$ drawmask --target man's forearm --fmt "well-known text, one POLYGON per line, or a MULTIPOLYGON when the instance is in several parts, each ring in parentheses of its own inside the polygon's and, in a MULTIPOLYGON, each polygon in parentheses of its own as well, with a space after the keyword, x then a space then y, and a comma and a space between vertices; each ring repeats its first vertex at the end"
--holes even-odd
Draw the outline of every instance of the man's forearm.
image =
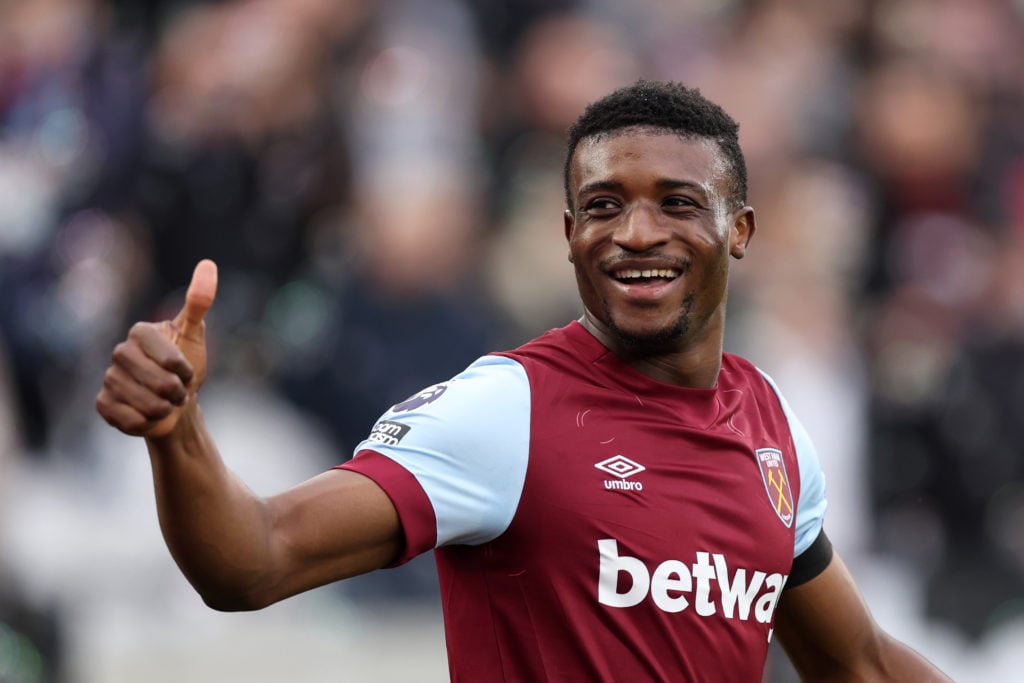
POLYGON ((881 649, 881 670, 876 680, 903 683, 951 683, 951 679, 943 673, 922 656, 905 644, 887 635, 883 635, 881 649))
POLYGON ((228 610, 256 609, 266 604, 255 596, 271 562, 270 529, 266 505, 224 463, 207 429, 198 404, 186 408, 175 430, 163 437, 146 439, 152 465, 159 521, 166 544, 182 572, 209 605, 215 609, 228 610))

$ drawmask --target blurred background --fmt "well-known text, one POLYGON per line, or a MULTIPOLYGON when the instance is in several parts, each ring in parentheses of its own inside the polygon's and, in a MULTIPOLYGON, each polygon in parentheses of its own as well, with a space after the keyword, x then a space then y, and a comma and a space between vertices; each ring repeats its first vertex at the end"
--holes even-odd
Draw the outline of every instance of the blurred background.
MULTIPOLYGON (((1024 6, 1022 0, 634 0, 241 0, 210 2, 103 0, 0 0, 0 683, 100 683, 180 681, 444 681, 446 668, 432 559, 306 594, 253 615, 208 611, 177 572, 159 536, 144 445, 105 427, 92 408, 112 348, 133 322, 173 316, 197 259, 215 258, 222 286, 210 318, 212 369, 203 406, 227 460, 259 493, 273 493, 344 460, 385 407, 457 372, 481 353, 512 346, 580 315, 562 232, 562 136, 586 103, 639 77, 682 80, 720 103, 740 122, 759 228, 748 258, 735 266, 727 347, 751 358, 777 380, 816 441, 830 482, 827 527, 883 625, 962 681, 1012 681, 1024 665, 1024 6)), ((792 681, 788 665, 773 651, 766 681, 792 681)))

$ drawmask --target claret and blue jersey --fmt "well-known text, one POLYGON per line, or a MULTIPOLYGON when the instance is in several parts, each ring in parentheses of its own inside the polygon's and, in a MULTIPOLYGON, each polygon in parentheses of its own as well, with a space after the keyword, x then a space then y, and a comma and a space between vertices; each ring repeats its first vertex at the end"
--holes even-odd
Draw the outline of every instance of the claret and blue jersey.
POLYGON ((576 322, 509 352, 483 357, 452 380, 430 388, 387 411, 345 467, 370 476, 388 493, 400 516, 406 540, 402 561, 436 547, 452 681, 668 681, 687 680, 760 681, 779 599, 796 558, 820 535, 825 505, 823 477, 810 439, 770 380, 746 360, 725 353, 716 388, 694 389, 660 383, 625 365, 576 322))

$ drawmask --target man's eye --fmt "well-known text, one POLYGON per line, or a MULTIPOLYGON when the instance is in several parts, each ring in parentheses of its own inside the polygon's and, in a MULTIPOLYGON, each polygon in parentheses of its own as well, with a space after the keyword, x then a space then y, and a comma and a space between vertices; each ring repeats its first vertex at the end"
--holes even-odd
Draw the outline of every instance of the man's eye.
POLYGON ((618 205, 614 200, 608 199, 596 199, 586 204, 585 210, 589 213, 594 214, 606 214, 614 211, 618 209, 618 205))
POLYGON ((695 206, 695 203, 691 200, 685 197, 677 196, 673 196, 664 200, 664 205, 668 207, 679 208, 690 208, 695 206))

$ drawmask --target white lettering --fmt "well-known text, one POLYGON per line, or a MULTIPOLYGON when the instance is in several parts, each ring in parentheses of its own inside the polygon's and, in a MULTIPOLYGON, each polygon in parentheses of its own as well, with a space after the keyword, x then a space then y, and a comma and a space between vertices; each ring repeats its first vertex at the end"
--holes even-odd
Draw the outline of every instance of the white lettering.
POLYGON ((761 623, 770 623, 787 577, 781 574, 740 568, 730 573, 726 555, 697 550, 693 564, 671 559, 661 562, 650 573, 646 564, 638 558, 619 554, 618 543, 615 539, 600 539, 598 543, 599 556, 598 603, 611 607, 624 608, 637 606, 649 596, 658 608, 669 613, 681 612, 693 605, 696 614, 706 617, 716 614, 720 605, 723 617, 749 621, 753 607, 754 618, 761 623), (712 581, 717 582, 718 591, 712 591, 712 581))
POLYGON ((766 576, 764 572, 754 571, 749 587, 746 583, 746 569, 742 568, 737 569, 730 583, 727 564, 724 556, 716 553, 714 557, 718 580, 721 591, 723 614, 728 618, 733 618, 734 609, 738 602, 739 608, 739 618, 747 621, 755 595, 759 590, 766 576))
POLYGON ((705 552, 696 552, 697 562, 693 567, 693 576, 697 580, 696 597, 696 611, 702 616, 709 616, 714 614, 716 610, 715 604, 710 600, 710 581, 716 578, 714 567, 710 564, 709 553, 705 552))
POLYGON ((618 555, 617 541, 613 539, 598 540, 600 559, 598 598, 599 603, 614 607, 631 607, 640 603, 647 595, 650 582, 650 577, 642 561, 636 558, 618 555), (624 593, 618 593, 618 581, 620 572, 630 574, 632 586, 624 593))
POLYGON ((605 488, 611 490, 628 490, 643 491, 643 483, 636 481, 614 480, 605 480, 604 483, 605 488))
POLYGON ((692 592, 692 578, 689 568, 685 563, 675 560, 667 560, 659 565, 654 572, 651 579, 651 596, 657 606, 667 612, 673 613, 682 611, 689 606, 689 602, 683 595, 671 596, 668 591, 685 592, 692 592))
POLYGON ((768 576, 765 581, 765 586, 770 590, 757 600, 754 613, 758 622, 763 623, 769 623, 771 620, 783 588, 788 577, 775 573, 768 576))

